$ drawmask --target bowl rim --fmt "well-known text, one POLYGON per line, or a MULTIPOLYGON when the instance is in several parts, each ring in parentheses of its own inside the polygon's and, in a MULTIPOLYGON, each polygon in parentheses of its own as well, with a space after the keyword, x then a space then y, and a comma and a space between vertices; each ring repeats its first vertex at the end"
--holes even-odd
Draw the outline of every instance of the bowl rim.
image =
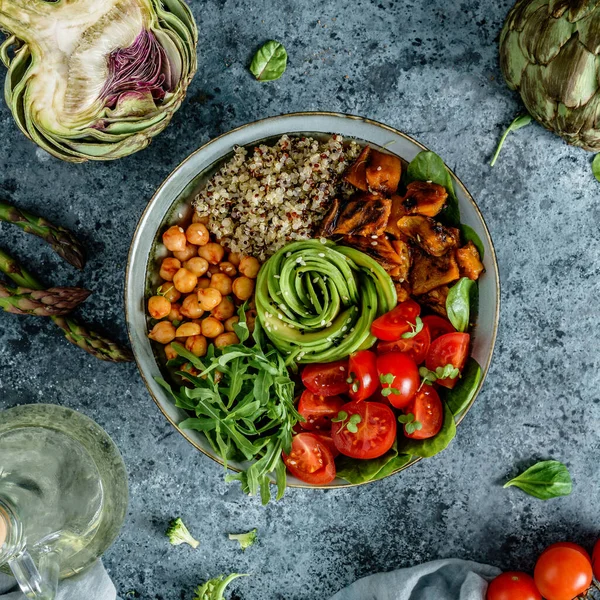
MULTIPOLYGON (((149 394, 165 418, 194 448, 220 465, 224 466, 223 460, 203 449, 181 429, 178 425, 165 411, 149 385, 146 376, 138 359, 135 340, 130 325, 128 300, 129 296, 130 270, 133 257, 135 243, 140 233, 141 225, 162 189, 169 184, 173 176, 192 158, 223 138, 241 130, 269 122, 294 117, 312 117, 316 116, 357 120, 386 130, 405 139, 424 151, 430 151, 427 147, 402 131, 373 119, 353 114, 329 111, 299 111, 271 116, 249 122, 227 131, 209 140, 191 153, 174 167, 155 191, 138 220, 132 239, 127 257, 124 292, 124 304, 128 335, 132 348, 137 369, 149 394)), ((493 328, 491 338, 491 349, 485 365, 481 365, 482 377, 470 401, 455 422, 458 427, 472 407, 480 392, 486 379, 494 354, 499 325, 500 313, 501 289, 497 256, 490 232, 482 213, 474 199, 463 183, 449 166, 444 162, 455 184, 459 186, 465 197, 471 204, 480 221, 491 252, 491 261, 494 267, 493 271, 496 309, 493 320, 493 328)), ((332 483, 325 485, 315 485, 301 482, 297 483, 288 483, 286 487, 306 489, 342 489, 370 484, 380 480, 371 480, 358 483, 332 483)), ((392 476, 420 462, 423 458, 418 457, 387 475, 384 479, 392 476)), ((239 472, 237 468, 227 465, 229 470, 239 472)))

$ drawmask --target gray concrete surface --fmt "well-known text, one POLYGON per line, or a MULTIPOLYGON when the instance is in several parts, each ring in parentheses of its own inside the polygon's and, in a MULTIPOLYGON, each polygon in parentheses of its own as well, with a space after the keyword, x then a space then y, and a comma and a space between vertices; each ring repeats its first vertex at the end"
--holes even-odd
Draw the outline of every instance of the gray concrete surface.
POLYGON ((235 571, 253 574, 231 587, 244 600, 325 598, 360 576, 441 557, 462 557, 512 568, 531 568, 537 552, 553 540, 570 539, 591 546, 599 530, 598 468, 600 400, 599 350, 600 184, 591 176, 591 156, 534 125, 511 136, 495 169, 487 165, 501 131, 522 108, 519 99, 505 87, 498 68, 497 37, 511 2, 390 1, 320 2, 313 0, 194 0, 190 4, 201 27, 198 71, 187 100, 169 127, 146 151, 114 163, 74 165, 59 162, 39 150, 18 131, 5 104, 0 102, 0 195, 79 231, 89 249, 89 262, 83 275, 60 263, 42 243, 2 224, 0 242, 53 284, 84 284, 95 290, 81 314, 125 342, 122 293, 126 256, 135 225, 152 192, 176 165, 203 142, 234 127, 262 117, 299 110, 334 110, 365 115, 403 130, 441 154, 474 195, 487 220, 497 248, 502 280, 502 316, 495 358, 485 387, 448 451, 400 475, 362 488, 330 492, 290 490, 283 501, 262 508, 257 500, 244 497, 234 485, 224 484, 222 468, 198 453, 166 423, 148 395, 134 365, 105 365, 66 343, 48 322, 0 313, 0 408, 31 402, 56 402, 84 412, 105 427, 121 448, 131 476, 131 505, 122 536, 104 558, 121 594, 134 590, 144 599, 191 600, 195 586, 209 576, 235 571), (538 459, 549 457, 564 461, 571 470, 575 487, 572 496, 543 503, 514 489, 502 490, 501 483, 538 459), (282 41, 290 53, 289 69, 280 81, 264 84, 255 83, 246 68, 256 47, 270 37, 282 41), (180 514, 202 543, 198 550, 170 547, 163 536, 168 519, 180 514), (258 527, 261 542, 243 554, 225 534, 258 527))

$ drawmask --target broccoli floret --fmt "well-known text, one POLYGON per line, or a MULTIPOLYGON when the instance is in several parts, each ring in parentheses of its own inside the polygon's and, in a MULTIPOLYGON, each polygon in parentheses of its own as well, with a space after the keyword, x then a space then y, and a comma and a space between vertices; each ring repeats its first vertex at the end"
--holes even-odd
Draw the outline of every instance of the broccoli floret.
POLYGON ((172 545, 178 545, 186 543, 190 545, 193 549, 198 548, 199 542, 193 538, 181 518, 176 518, 170 522, 166 534, 172 545))
POLYGON ((223 594, 227 586, 235 579, 239 577, 249 576, 245 574, 238 574, 234 573, 225 578, 222 574, 219 578, 212 579, 197 588, 194 600, 224 600, 223 594))
POLYGON ((257 540, 257 529, 254 529, 246 533, 234 534, 229 534, 229 539, 238 541, 242 550, 245 551, 245 549, 254 544, 257 540))

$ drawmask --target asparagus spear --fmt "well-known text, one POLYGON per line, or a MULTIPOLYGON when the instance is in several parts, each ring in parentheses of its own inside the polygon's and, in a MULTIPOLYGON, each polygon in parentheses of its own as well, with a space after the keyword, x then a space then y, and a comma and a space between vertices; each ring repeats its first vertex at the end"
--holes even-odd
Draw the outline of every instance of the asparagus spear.
POLYGON ((10 288, 0 282, 0 307, 7 312, 15 314, 26 314, 38 316, 61 316, 69 313, 89 296, 90 292, 82 288, 72 287, 56 287, 45 290, 35 290, 27 288, 10 288))
MULTIPOLYGON (((90 331, 82 324, 74 320, 56 316, 51 316, 54 323, 64 331, 66 339, 97 358, 102 360, 116 362, 128 362, 133 359, 131 351, 105 338, 96 332, 90 331)), ((44 287, 37 281, 35 277, 24 269, 11 257, 0 249, 0 270, 10 277, 19 286, 41 291, 44 287)))
POLYGON ((24 231, 35 235, 45 240, 53 249, 58 254, 69 263, 79 269, 83 269, 85 262, 83 247, 70 230, 63 227, 55 225, 42 218, 23 210, 17 208, 0 199, 0 221, 3 221, 15 224, 24 231))

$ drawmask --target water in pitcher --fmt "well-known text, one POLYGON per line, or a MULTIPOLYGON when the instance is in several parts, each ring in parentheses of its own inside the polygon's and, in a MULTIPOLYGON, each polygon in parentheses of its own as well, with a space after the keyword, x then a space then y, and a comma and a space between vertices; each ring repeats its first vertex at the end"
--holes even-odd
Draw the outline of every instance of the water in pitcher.
MULTIPOLYGON (((61 575, 66 576, 71 569, 77 566, 70 563, 74 556, 83 552, 97 531, 102 515, 104 495, 100 475, 93 459, 81 444, 59 431, 40 427, 22 427, 0 434, 0 497, 5 499, 16 508, 23 526, 24 542, 32 555, 53 551, 58 552, 61 575)), ((86 557, 78 556, 77 563, 86 557)))

